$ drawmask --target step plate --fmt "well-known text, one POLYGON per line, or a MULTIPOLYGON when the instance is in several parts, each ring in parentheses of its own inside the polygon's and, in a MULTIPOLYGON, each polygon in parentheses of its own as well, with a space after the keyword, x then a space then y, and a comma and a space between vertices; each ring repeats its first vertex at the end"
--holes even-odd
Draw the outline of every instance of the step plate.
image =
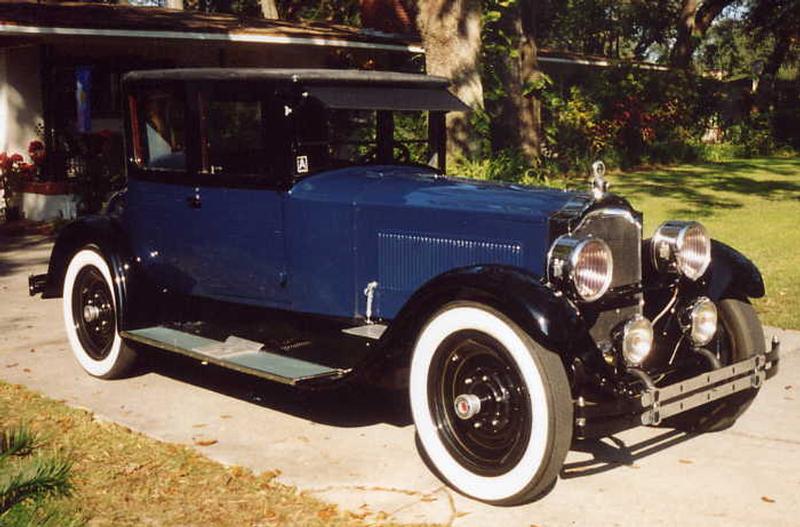
POLYGON ((335 379, 343 376, 348 371, 258 349, 261 344, 236 337, 230 337, 223 342, 161 326, 121 332, 121 337, 161 349, 185 355, 204 361, 285 384, 295 385, 306 381, 324 379, 335 379))

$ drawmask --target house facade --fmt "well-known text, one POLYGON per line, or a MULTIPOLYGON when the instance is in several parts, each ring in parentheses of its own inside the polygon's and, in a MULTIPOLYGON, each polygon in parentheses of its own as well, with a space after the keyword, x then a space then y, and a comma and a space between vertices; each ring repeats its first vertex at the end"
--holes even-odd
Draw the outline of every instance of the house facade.
POLYGON ((276 20, 246 19, 230 15, 206 14, 165 8, 104 4, 68 3, 0 2, 0 152, 22 156, 23 185, 14 202, 23 216, 35 220, 74 216, 79 202, 92 209, 122 175, 122 129, 119 78, 131 70, 182 67, 289 67, 383 69, 401 71, 424 71, 424 53, 420 44, 412 39, 358 28, 321 24, 296 24, 276 20), (30 155, 35 148, 43 148, 43 155, 30 155))

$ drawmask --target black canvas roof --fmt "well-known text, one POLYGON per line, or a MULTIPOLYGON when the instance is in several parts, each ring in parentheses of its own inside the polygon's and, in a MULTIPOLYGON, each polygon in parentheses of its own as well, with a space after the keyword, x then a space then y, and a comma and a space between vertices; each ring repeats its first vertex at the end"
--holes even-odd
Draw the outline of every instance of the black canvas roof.
POLYGON ((468 107, 457 98, 448 92, 449 80, 443 77, 396 72, 360 70, 318 69, 225 68, 188 68, 140 71, 130 72, 123 77, 126 84, 179 81, 273 81, 295 83, 330 108, 405 111, 418 110, 441 111, 468 111, 468 107))
POLYGON ((283 80, 297 82, 307 85, 316 84, 327 84, 332 85, 353 84, 386 85, 416 87, 447 87, 450 81, 446 78, 422 74, 365 70, 269 68, 181 68, 171 69, 136 71, 126 74, 124 78, 125 82, 158 81, 200 81, 204 80, 225 81, 283 80))

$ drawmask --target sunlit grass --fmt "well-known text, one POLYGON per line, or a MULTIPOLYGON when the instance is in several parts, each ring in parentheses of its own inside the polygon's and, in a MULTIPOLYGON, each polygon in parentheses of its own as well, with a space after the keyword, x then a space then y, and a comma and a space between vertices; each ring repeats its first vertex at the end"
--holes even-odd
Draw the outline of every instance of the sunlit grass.
POLYGON ((614 174, 611 178, 613 190, 629 199, 636 208, 643 211, 645 216, 645 234, 649 236, 661 222, 667 219, 695 219, 706 225, 713 237, 734 247, 753 260, 763 273, 768 296, 755 302, 765 324, 788 328, 800 329, 800 157, 734 160, 722 163, 687 165, 646 171, 614 174))

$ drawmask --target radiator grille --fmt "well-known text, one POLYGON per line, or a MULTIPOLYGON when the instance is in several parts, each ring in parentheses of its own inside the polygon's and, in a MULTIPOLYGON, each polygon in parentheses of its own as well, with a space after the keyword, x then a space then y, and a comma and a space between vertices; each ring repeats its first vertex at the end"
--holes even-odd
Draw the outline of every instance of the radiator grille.
POLYGON ((601 209, 591 213, 585 217, 574 233, 578 235, 597 237, 604 240, 609 246, 612 252, 614 261, 614 269, 611 285, 611 289, 641 282, 641 226, 628 211, 615 209, 601 209))

